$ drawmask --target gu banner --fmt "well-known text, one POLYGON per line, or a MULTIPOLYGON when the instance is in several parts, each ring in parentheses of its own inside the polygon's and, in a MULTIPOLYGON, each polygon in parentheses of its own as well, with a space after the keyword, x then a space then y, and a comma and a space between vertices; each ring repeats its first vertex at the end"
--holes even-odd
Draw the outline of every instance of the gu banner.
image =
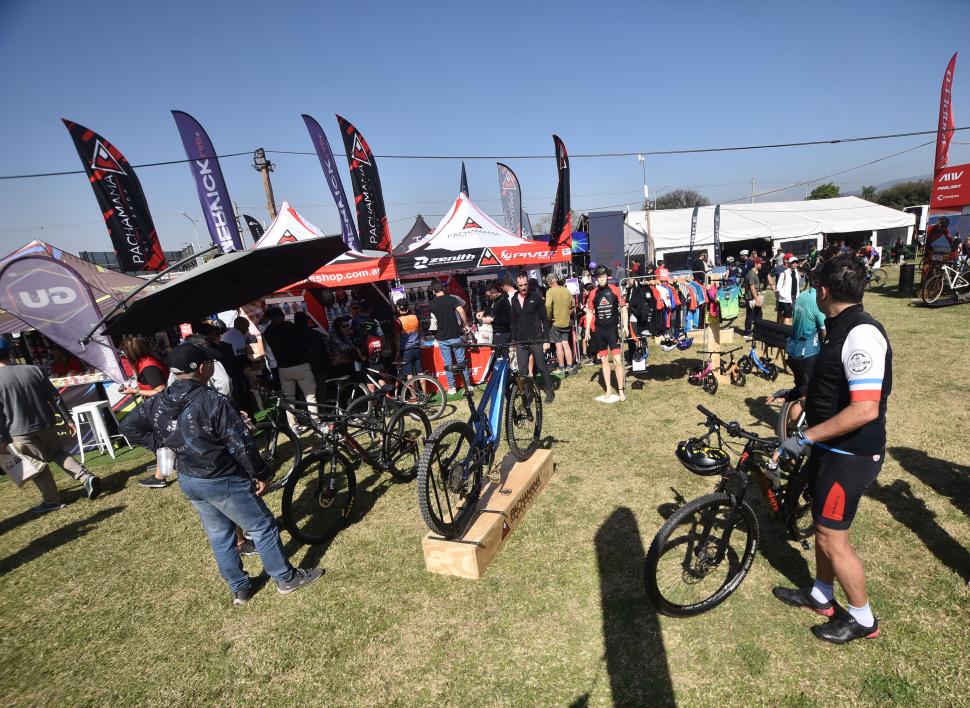
POLYGON ((571 234, 571 216, 569 170, 568 155, 561 139, 557 136, 553 135, 559 179, 556 197, 551 221, 549 249, 554 249, 560 245, 569 243, 571 234))
POLYGON ((364 249, 391 251, 391 240, 377 166, 372 152, 367 143, 355 127, 338 114, 337 119, 343 139, 350 169, 356 204, 358 228, 362 237, 361 245, 364 249))
POLYGON ((62 119, 74 143, 98 202, 122 270, 127 272, 163 270, 167 265, 140 182, 124 155, 100 135, 78 124, 62 119))
POLYGON ((341 221, 342 237, 348 249, 356 251, 361 251, 361 245, 351 212, 328 139, 317 121, 309 115, 303 114, 302 117, 308 130, 322 168, 336 204, 341 221))
POLYGON ((264 235, 264 230, 260 222, 253 217, 248 215, 242 214, 242 217, 250 231, 253 238, 254 244, 264 235))
POLYGON ((503 210, 504 224, 507 230, 521 237, 525 237, 522 231, 522 217, 520 185, 516 176, 510 168, 502 163, 497 163, 498 176, 500 188, 500 196, 503 210))
POLYGON ((89 343, 82 345, 81 340, 103 317, 88 286, 73 268, 46 255, 26 255, 9 261, 0 272, 0 307, 16 316, 80 359, 95 367, 117 383, 123 383, 126 379, 110 340, 104 335, 103 326, 89 343))
POLYGON ((948 149, 954 133, 954 117, 952 103, 952 89, 957 53, 955 53, 948 64, 941 87, 941 91, 934 176, 946 167, 948 160, 948 149))
POLYGON ((715 206, 714 221, 714 230, 713 234, 714 246, 714 266, 719 268, 722 264, 722 254, 720 238, 720 206, 719 204, 715 206))
POLYGON ((688 259, 692 263, 693 258, 695 239, 699 207, 695 205, 692 212, 690 232, 689 250, 688 259))
POLYGON ((242 249, 241 236, 237 228, 227 189, 214 147, 202 126, 190 114, 173 110, 173 116, 180 134, 197 190, 212 242, 226 252, 242 249))

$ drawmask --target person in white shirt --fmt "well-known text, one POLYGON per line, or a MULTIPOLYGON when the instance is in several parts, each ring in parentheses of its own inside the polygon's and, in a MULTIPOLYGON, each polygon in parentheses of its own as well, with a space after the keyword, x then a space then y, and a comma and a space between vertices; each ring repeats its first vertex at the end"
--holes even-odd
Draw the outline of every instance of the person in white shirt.
POLYGON ((789 254, 786 261, 786 268, 778 274, 775 287, 776 297, 777 322, 790 326, 792 322, 794 303, 798 296, 801 286, 801 275, 798 269, 798 257, 789 254))
POLYGON ((243 317, 236 317, 233 323, 233 327, 229 329, 222 335, 221 340, 230 344, 233 348, 234 353, 237 357, 245 354, 247 342, 249 337, 249 321, 243 317))

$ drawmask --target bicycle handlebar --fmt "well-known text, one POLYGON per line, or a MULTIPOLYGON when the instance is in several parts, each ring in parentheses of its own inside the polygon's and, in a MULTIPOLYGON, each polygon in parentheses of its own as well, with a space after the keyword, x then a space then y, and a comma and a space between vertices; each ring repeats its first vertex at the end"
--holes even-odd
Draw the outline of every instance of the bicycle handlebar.
POLYGON ((726 422, 721 419, 714 413, 704 406, 699 404, 696 408, 707 417, 709 425, 712 424, 725 428, 729 435, 733 437, 737 437, 767 446, 778 447, 778 442, 770 439, 762 438, 756 434, 748 432, 742 429, 739 423, 735 421, 726 422))

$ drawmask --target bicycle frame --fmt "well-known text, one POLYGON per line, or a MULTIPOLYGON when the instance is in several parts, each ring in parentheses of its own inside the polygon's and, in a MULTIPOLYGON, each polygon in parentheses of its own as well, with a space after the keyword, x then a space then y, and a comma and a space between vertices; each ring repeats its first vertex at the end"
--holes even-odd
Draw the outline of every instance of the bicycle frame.
POLYGON ((767 374, 768 372, 767 368, 757 355, 756 350, 754 345, 752 343, 752 346, 748 356, 749 356, 752 362, 762 373, 767 374))
POLYGON ((477 405, 474 404, 470 389, 466 381, 465 395, 470 411, 468 422, 474 430, 476 445, 482 446, 487 445, 497 449, 500 441, 501 427, 501 418, 505 402, 505 392, 509 374, 509 361, 507 357, 501 357, 492 359, 491 374, 483 394, 477 405))

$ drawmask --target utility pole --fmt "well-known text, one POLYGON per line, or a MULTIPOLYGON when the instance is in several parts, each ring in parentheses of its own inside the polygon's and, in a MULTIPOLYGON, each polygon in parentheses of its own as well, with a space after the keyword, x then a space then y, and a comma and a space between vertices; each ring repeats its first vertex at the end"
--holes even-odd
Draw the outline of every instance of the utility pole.
POLYGON ((642 168, 643 178, 644 206, 647 232, 644 239, 643 253, 644 261, 644 269, 651 258, 652 254, 649 253, 649 245, 652 238, 652 233, 650 213, 651 209, 649 201, 649 189, 647 184, 645 168, 645 156, 641 154, 637 156, 642 168))
POLYGON ((755 179, 753 176, 751 179, 751 192, 750 203, 754 204, 755 192, 755 179))
POLYGON ((275 219, 277 215, 272 185, 269 173, 275 170, 275 166, 266 156, 264 148, 257 148, 254 153, 253 165, 255 169, 261 173, 267 202, 267 206, 271 219, 275 219))

